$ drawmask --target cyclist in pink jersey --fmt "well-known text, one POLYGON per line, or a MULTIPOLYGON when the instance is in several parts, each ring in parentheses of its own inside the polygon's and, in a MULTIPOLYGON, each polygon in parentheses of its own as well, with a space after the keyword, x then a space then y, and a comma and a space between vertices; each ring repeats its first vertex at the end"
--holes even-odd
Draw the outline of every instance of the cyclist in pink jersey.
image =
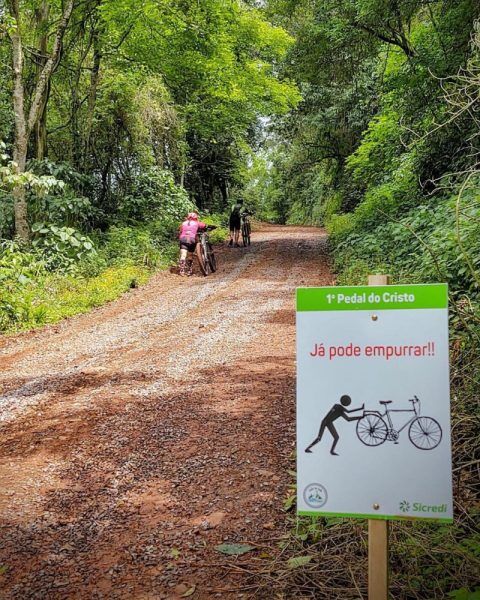
POLYGON ((198 231, 206 228, 206 224, 200 221, 196 212, 190 212, 187 217, 187 219, 179 226, 179 243, 180 247, 179 268, 179 273, 182 277, 186 274, 190 276, 193 272, 193 252, 195 251, 196 241, 196 236, 198 231))

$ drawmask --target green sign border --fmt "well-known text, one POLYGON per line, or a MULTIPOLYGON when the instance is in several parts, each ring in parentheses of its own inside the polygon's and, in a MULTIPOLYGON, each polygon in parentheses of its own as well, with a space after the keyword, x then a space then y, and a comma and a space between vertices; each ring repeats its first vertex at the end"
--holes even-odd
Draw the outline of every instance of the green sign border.
POLYGON ((362 286, 337 286, 302 288, 296 288, 296 304, 297 312, 370 310, 428 309, 446 309, 448 305, 448 284, 414 284, 410 285, 362 286), (415 296, 413 301, 398 301, 395 295, 402 297, 406 294, 415 296), (338 297, 341 293, 346 298, 350 298, 351 302, 339 301, 338 297), (389 300, 385 300, 384 294, 388 294, 389 300), (379 297, 379 301, 374 301, 374 297, 379 297))
POLYGON ((453 523, 453 518, 431 517, 421 517, 406 515, 389 515, 371 514, 326 512, 320 511, 297 511, 297 516, 310 516, 332 518, 355 518, 364 519, 387 520, 398 520, 403 521, 407 520, 414 521, 430 521, 448 523, 453 523))

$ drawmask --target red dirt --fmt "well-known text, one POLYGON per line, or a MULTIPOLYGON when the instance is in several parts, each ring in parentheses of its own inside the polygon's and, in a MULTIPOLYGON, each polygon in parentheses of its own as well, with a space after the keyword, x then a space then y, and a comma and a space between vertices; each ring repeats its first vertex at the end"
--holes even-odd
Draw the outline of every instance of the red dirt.
POLYGON ((222 249, 216 275, 183 279, 168 273, 157 274, 145 287, 129 292, 115 303, 44 329, 0 339, 0 507, 1 523, 0 564, 7 568, 0 578, 1 598, 179 598, 193 590, 191 599, 248 597, 242 586, 242 576, 228 568, 239 559, 226 557, 214 549, 221 542, 248 542, 258 549, 273 547, 286 528, 282 505, 289 484, 294 440, 295 375, 294 370, 294 288, 300 285, 327 285, 332 283, 325 252, 325 235, 319 228, 263 226, 254 233, 254 242, 249 249, 222 249))

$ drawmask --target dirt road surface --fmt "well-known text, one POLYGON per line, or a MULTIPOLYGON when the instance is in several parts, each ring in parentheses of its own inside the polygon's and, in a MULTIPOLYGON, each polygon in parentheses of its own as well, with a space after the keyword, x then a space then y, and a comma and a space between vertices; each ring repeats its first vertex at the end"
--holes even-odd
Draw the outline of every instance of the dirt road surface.
POLYGON ((142 598, 248 598, 255 591, 242 589, 242 576, 230 567, 239 558, 223 556, 214 548, 220 543, 250 543, 257 552, 274 547, 286 528, 282 504, 289 485, 294 439, 294 287, 332 283, 325 252, 325 236, 319 228, 262 226, 254 234, 254 243, 247 249, 220 249, 220 270, 211 277, 180 278, 172 273, 159 273, 146 286, 128 293, 117 301, 92 312, 34 332, 0 339, 0 536, 0 598, 142 598))

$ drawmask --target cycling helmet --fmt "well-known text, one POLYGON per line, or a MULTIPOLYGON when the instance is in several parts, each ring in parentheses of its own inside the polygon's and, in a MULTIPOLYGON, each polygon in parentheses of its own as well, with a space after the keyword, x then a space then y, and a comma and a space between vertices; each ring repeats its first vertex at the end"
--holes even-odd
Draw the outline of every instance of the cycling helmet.
POLYGON ((187 218, 189 220, 198 220, 198 214, 195 212, 189 212, 187 218))

